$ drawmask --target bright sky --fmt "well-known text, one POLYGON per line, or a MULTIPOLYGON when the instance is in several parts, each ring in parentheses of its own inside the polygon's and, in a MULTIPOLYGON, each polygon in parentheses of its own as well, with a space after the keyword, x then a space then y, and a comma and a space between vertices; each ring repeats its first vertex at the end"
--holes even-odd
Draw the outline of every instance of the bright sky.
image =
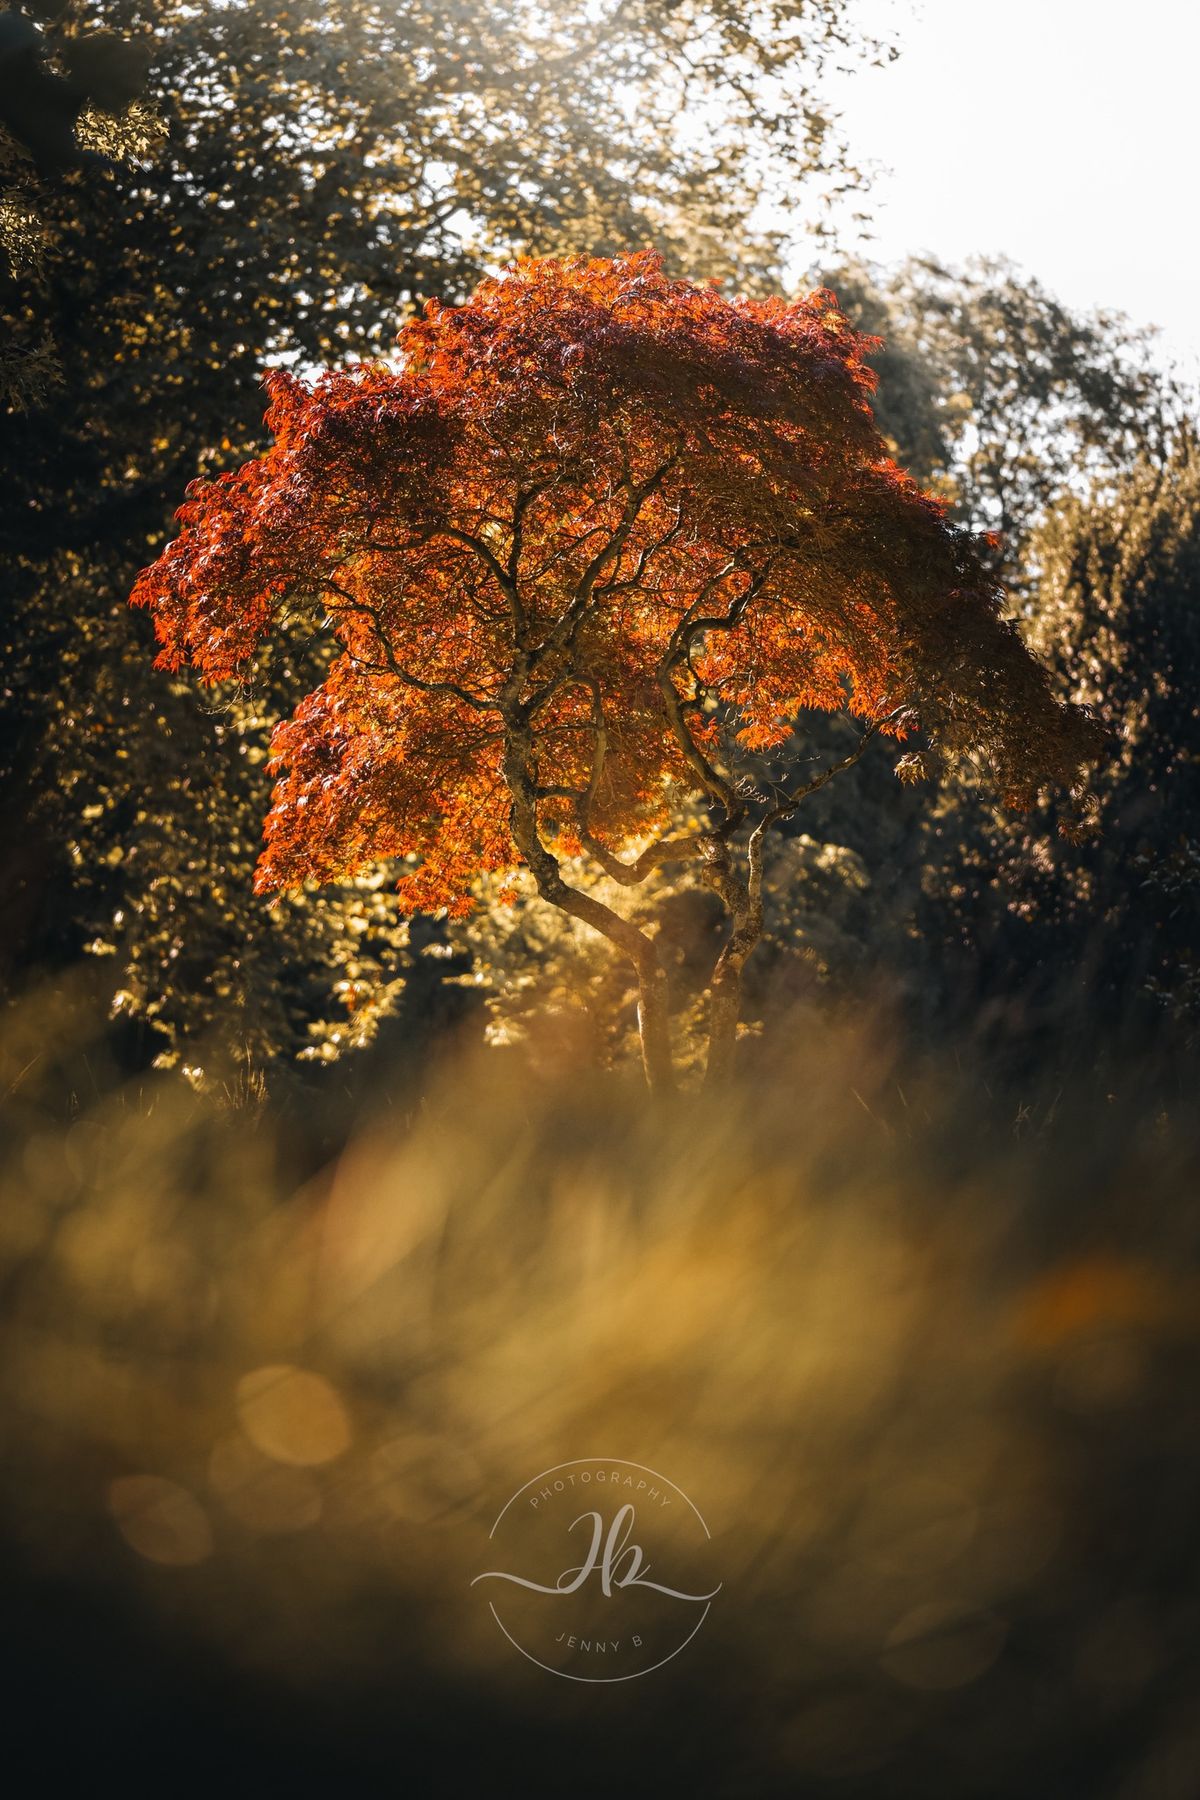
POLYGON ((1138 323, 1162 326, 1165 350, 1193 373, 1200 371, 1200 236, 1196 190, 1200 159, 1200 0, 856 0, 859 18, 902 46, 899 61, 839 83, 834 92, 854 154, 890 168, 872 183, 875 238, 867 253, 884 262, 923 250, 956 262, 974 253, 1005 253, 1071 306, 1120 308, 1138 323))

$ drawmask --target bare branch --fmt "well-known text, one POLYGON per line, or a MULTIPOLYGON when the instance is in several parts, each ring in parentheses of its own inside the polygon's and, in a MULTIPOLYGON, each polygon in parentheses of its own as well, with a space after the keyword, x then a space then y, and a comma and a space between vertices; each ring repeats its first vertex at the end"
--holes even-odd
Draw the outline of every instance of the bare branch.
POLYGON ((865 752, 868 746, 884 725, 898 719, 908 708, 898 707, 884 719, 869 722, 857 746, 846 756, 828 767, 766 814, 757 827, 754 836, 759 835, 796 811, 803 801, 821 788, 837 775, 857 763, 865 752))

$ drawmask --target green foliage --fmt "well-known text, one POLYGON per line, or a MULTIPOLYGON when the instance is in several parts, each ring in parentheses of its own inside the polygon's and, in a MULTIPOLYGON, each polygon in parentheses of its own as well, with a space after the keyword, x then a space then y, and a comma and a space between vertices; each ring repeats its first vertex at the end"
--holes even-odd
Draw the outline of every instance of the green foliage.
POLYGON ((1151 331, 1135 328, 1118 314, 1072 312, 1027 274, 1002 261, 981 259, 956 270, 916 258, 890 276, 859 266, 829 275, 849 314, 861 327, 884 335, 886 350, 878 363, 880 419, 915 472, 947 484, 964 521, 979 530, 999 530, 1006 582, 1024 585, 1029 534, 1052 500, 1065 489, 1084 494, 1107 490, 1137 457, 1160 461, 1188 411, 1189 395, 1162 369, 1151 331))
MULTIPOLYGON (((277 5, 94 0, 88 25, 155 43, 148 97, 165 133, 137 106, 124 116, 129 162, 94 159, 58 178, 39 177, 13 145, 23 184, 6 203, 13 257, 0 290, 0 327, 22 355, 11 363, 0 540, 13 599, 2 640, 6 714, 0 751, 17 854, 7 904, 9 978, 24 964, 68 964, 87 946, 111 953, 113 986, 172 1058, 187 1040, 229 1034, 234 1052, 284 1056, 332 1044, 348 1025, 339 983, 393 984, 406 969, 402 927, 380 922, 378 893, 306 897, 268 913, 250 891, 267 788, 262 751, 281 696, 305 674, 286 664, 261 673, 252 696, 231 689, 204 703, 149 670, 148 627, 123 607, 133 577, 170 535, 170 513, 188 480, 241 460, 259 443, 265 363, 331 361, 382 350, 418 295, 460 296, 486 268, 519 250, 619 246, 653 236, 688 271, 762 284, 783 255, 779 233, 746 224, 770 183, 836 188, 850 174, 816 94, 822 62, 850 53, 842 0, 770 0, 755 9, 640 0, 635 4, 495 5, 283 0, 277 5)), ((79 134, 112 159, 111 120, 86 118, 79 134)))
POLYGON ((61 375, 53 334, 40 312, 60 243, 47 209, 46 183, 59 183, 69 171, 102 162, 127 164, 153 155, 166 131, 161 119, 142 95, 150 56, 146 41, 81 29, 81 6, 67 3, 0 11, 0 317, 6 329, 0 356, 0 409, 20 411, 44 404, 61 375))
POLYGON ((1183 1012, 1194 1008, 1196 933, 1194 827, 1200 800, 1200 708, 1195 691, 1200 662, 1200 440, 1186 429, 1161 464, 1134 465, 1109 498, 1090 503, 1070 497, 1045 520, 1031 550, 1040 580, 1034 634, 1063 672, 1062 688, 1077 697, 1089 694, 1116 737, 1118 756, 1097 781, 1100 836, 1082 850, 1072 888, 1076 918, 1089 906, 1106 938, 1104 984, 1124 995, 1134 981, 1147 980, 1169 997, 1192 995, 1183 1012))
POLYGON ((1043 1042, 1057 1033, 1071 1055, 1093 1056, 1104 1041, 1151 1039, 1163 1026, 1150 1001, 1156 995, 1187 1036, 1195 1029, 1197 919, 1192 845, 1200 785, 1200 717, 1193 686, 1199 651, 1196 598, 1200 588, 1200 465, 1194 435, 1184 425, 1161 463, 1142 462, 1088 494, 1062 492, 1030 534, 1025 627, 1034 646, 1055 670, 1063 696, 1089 700, 1112 734, 1113 752, 1092 776, 1094 829, 1082 842, 1063 842, 1045 808, 1023 824, 976 807, 975 780, 968 769, 947 792, 933 822, 915 820, 911 851, 919 873, 919 985, 928 993, 958 991, 959 1015, 988 1008, 1016 1042, 1043 1042))

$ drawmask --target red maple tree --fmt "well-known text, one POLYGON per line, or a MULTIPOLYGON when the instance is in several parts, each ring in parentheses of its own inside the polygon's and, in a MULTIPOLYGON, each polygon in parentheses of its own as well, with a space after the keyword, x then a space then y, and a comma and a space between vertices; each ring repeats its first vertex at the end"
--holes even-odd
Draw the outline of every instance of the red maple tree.
POLYGON ((347 877, 377 859, 406 858, 398 892, 406 909, 468 911, 480 875, 527 866, 542 897, 603 934, 637 969, 644 1064, 652 1085, 672 1080, 666 975, 653 936, 564 874, 564 858, 583 856, 620 884, 637 885, 668 863, 693 862, 727 907, 732 926, 710 979, 710 1075, 728 1068, 739 1012, 742 967, 761 934, 763 837, 880 734, 900 741, 919 730, 925 747, 898 760, 903 779, 967 752, 989 767, 1009 804, 1027 805, 1044 784, 1074 789, 1100 738, 1090 717, 1054 699, 1047 674, 1026 650, 971 539, 889 458, 870 411, 872 341, 853 331, 827 290, 798 299, 739 300, 667 275, 648 251, 612 260, 530 260, 483 284, 465 306, 431 305, 400 333, 398 361, 331 369, 309 386, 279 370, 266 376, 273 447, 238 471, 190 486, 178 537, 137 583, 132 601, 152 609, 164 669, 192 663, 210 683, 236 675, 273 629, 331 630, 339 648, 326 677, 273 735, 275 787, 256 884, 263 892, 347 877), (764 799, 745 775, 746 757, 786 742, 805 709, 844 710, 861 722, 857 748, 799 788, 764 799), (692 797, 695 826, 679 825, 681 797, 692 797))

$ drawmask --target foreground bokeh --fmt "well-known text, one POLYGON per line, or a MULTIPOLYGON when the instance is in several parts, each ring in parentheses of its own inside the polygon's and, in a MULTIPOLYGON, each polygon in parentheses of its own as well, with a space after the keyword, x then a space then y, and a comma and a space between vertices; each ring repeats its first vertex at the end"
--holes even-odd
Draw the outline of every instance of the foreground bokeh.
POLYGON ((447 1060, 421 1101, 366 1122, 330 1162, 298 1175, 293 1126, 262 1108, 218 1106, 168 1079, 133 1091, 109 1085, 69 1005, 13 1019, 2 1048, 8 1116, 2 1242, 3 1541, 13 1715, 44 1768, 152 1767, 177 1790, 216 1779, 359 1791, 369 1778, 433 1789, 473 1776, 503 1794, 541 1784, 642 1794, 667 1779, 696 1794, 1033 1795, 1190 1800, 1199 1782, 1196 1142, 1180 1118, 1125 1098, 1045 1096, 1007 1127, 958 1074, 915 1075, 896 1060, 882 1025, 801 1034, 787 1064, 759 1069, 724 1100, 663 1105, 573 1062, 565 1041, 447 1060), (703 1508, 722 1591, 699 1637, 670 1667, 626 1686, 579 1688, 528 1666, 501 1637, 471 1577, 487 1566, 487 1532, 509 1493, 558 1460, 610 1453, 663 1471, 703 1508))

